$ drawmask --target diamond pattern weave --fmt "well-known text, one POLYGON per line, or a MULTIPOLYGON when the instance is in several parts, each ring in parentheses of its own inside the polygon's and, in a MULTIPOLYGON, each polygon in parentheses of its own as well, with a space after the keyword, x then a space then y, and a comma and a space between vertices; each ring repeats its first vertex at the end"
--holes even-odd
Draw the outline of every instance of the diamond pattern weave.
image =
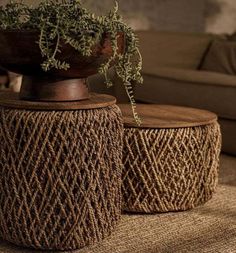
POLYGON ((123 202, 123 210, 128 211, 149 213, 173 211, 186 210, 204 203, 211 198, 216 186, 218 179, 219 156, 221 147, 221 135, 218 123, 190 128, 166 129, 149 129, 125 128, 124 137, 124 145, 123 158, 125 168, 123 174, 123 183, 122 188, 124 201, 123 202))
POLYGON ((0 108, 0 236, 7 240, 19 245, 43 249, 55 249, 64 250, 81 248, 99 241, 110 234, 120 218, 121 208, 121 195, 120 190, 121 186, 122 152, 122 134, 123 128, 120 110, 116 105, 100 109, 69 111, 35 111, 0 108))

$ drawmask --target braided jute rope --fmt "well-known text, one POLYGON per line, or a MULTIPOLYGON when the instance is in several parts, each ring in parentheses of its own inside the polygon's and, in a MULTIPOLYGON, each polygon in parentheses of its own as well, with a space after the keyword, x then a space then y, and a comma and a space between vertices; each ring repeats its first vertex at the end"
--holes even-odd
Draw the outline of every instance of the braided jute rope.
POLYGON ((220 128, 218 122, 213 124, 195 127, 180 128, 172 129, 149 129, 125 128, 124 135, 124 143, 123 160, 125 168, 123 174, 123 183, 122 187, 123 195, 123 210, 134 212, 142 212, 149 213, 175 211, 190 209, 204 203, 211 198, 217 184, 218 180, 219 157, 221 146, 221 137, 220 128))
POLYGON ((115 105, 104 108, 89 110, 63 111, 36 111, 0 108, 0 232, 0 236, 9 241, 19 245, 42 249, 50 249, 65 250, 81 248, 99 241, 110 234, 120 218, 121 212, 121 184, 123 129, 121 113, 118 107, 115 105))

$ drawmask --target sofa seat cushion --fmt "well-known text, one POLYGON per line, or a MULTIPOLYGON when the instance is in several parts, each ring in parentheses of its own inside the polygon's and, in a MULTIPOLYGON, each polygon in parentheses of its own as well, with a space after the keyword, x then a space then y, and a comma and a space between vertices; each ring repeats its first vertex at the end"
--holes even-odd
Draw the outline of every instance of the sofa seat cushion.
POLYGON ((224 74, 216 73, 213 72, 166 68, 154 68, 149 70, 149 73, 144 73, 144 85, 136 85, 135 92, 136 99, 141 102, 151 103, 180 105, 206 109, 215 112, 221 117, 228 119, 232 119, 236 120, 236 77, 224 74))
POLYGON ((154 66, 147 71, 143 71, 143 76, 150 75, 156 76, 173 79, 175 80, 192 82, 202 84, 210 84, 217 85, 230 86, 234 86, 236 89, 236 76, 219 73, 210 71, 200 70, 181 69, 166 67, 158 67, 154 66))

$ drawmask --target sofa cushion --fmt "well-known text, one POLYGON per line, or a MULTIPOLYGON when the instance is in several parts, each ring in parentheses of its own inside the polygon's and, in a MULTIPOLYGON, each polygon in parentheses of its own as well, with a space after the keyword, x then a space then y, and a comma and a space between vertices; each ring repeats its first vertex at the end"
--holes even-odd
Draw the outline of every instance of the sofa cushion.
POLYGON ((217 73, 202 71, 185 70, 166 68, 155 68, 155 74, 152 73, 144 74, 144 84, 135 86, 135 95, 137 100, 141 102, 165 104, 170 104, 187 106, 205 109, 215 112, 221 117, 228 119, 232 119, 236 120, 236 77, 217 73))
POLYGON ((214 41, 213 41, 210 47, 208 52, 204 58, 202 65, 200 69, 204 70, 217 72, 229 74, 234 75, 236 74, 236 42, 234 41, 224 41, 216 40, 214 41))
POLYGON ((236 76, 229 75, 215 72, 206 71, 194 70, 186 69, 182 69, 167 67, 161 67, 153 66, 143 73, 144 77, 147 76, 154 76, 168 78, 181 81, 185 81, 202 84, 206 83, 207 84, 219 85, 228 86, 234 86, 236 89, 236 76))
POLYGON ((143 68, 145 72, 154 66, 171 67, 175 68, 196 69, 198 68, 205 53, 214 37, 216 36, 205 34, 179 33, 175 32, 164 32, 145 31, 139 32, 137 34, 139 38, 140 49, 143 57, 143 68))

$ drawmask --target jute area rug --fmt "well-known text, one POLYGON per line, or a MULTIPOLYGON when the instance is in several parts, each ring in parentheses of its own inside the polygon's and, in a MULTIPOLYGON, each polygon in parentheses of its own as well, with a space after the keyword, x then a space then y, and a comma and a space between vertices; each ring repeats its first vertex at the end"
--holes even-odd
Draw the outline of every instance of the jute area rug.
MULTIPOLYGON (((190 253, 194 252, 199 253, 232 253, 236 252, 236 157, 221 155, 221 162, 220 184, 214 197, 206 204, 193 210, 185 212, 161 214, 162 215, 124 215, 120 224, 114 233, 107 239, 98 245, 91 248, 86 248, 73 253, 186 253, 190 253)), ((6 242, 0 241, 0 253, 42 253, 42 251, 36 251, 20 248, 6 242)))

